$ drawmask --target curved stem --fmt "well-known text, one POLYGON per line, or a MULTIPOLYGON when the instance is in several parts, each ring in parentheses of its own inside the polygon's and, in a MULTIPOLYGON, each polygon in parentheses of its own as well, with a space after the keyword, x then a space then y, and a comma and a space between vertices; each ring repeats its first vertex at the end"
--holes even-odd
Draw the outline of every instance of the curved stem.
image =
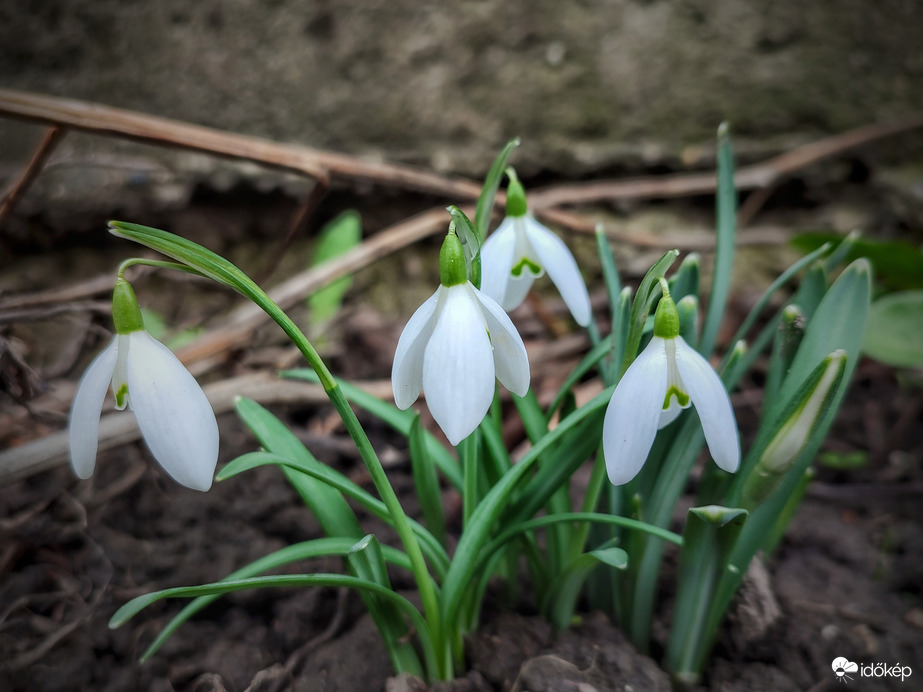
POLYGON ((122 262, 117 269, 117 277, 124 280, 124 272, 132 266, 147 266, 177 270, 203 277, 206 275, 189 266, 180 263, 142 258, 131 258, 122 262))
MULTIPOLYGON (((335 407, 354 442, 377 490, 388 510, 411 564, 430 631, 433 637, 435 649, 440 652, 445 651, 441 614, 435 588, 419 543, 406 514, 368 437, 349 404, 338 383, 308 339, 284 312, 272 303, 275 310, 266 312, 276 321, 302 353, 317 374, 331 402, 335 407)), ((451 656, 445 653, 435 674, 441 677, 451 677, 451 656)))

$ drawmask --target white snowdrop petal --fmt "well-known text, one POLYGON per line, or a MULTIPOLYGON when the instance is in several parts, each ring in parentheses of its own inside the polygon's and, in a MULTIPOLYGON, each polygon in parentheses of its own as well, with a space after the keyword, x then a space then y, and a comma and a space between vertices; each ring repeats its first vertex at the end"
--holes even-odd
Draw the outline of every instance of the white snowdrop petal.
POLYGON ((718 375, 704 357, 692 348, 680 337, 676 337, 676 363, 685 386, 700 419, 709 451, 716 464, 724 470, 732 473, 737 471, 740 463, 740 448, 734 414, 729 395, 718 375))
POLYGON ((626 371, 616 388, 605 413, 603 432, 603 446, 608 475, 611 483, 621 485, 633 479, 644 464, 656 435, 666 387, 666 356, 662 339, 654 337, 651 342, 626 371))
POLYGON ((98 445, 99 422, 103 403, 111 381, 117 357, 117 338, 113 338, 109 345, 92 362, 82 377, 77 387, 71 410, 68 429, 70 459, 73 470, 78 477, 85 479, 90 477, 94 471, 98 445))
POLYGON ((504 310, 508 312, 513 310, 523 303, 536 277, 527 271, 523 271, 521 275, 517 277, 510 275, 508 277, 504 301, 499 303, 504 310))
POLYGON ((481 247, 481 291, 487 294, 499 304, 504 305, 506 300, 507 286, 513 261, 513 255, 515 243, 515 231, 512 218, 507 218, 500 225, 487 239, 481 247))
MULTIPOLYGON (((532 237, 529 231, 531 224, 538 224, 530 215, 513 217, 515 232, 515 246, 513 256, 513 268, 519 267, 520 276, 525 277, 539 278, 545 275, 545 265, 533 246, 532 237)), ((515 272, 512 277, 517 278, 515 272)))
POLYGON ((211 487, 218 454, 219 436, 215 415, 204 393, 194 378, 170 350, 143 330, 131 333, 127 366, 128 385, 133 408, 144 439, 152 454, 169 475, 178 482, 190 488, 205 491, 211 487))
POLYGON ((658 429, 664 428, 678 418, 684 409, 680 406, 675 397, 671 397, 670 403, 668 409, 661 412, 658 424, 658 429))
POLYGON ((524 344, 515 326, 501 307, 488 296, 471 287, 481 304, 488 327, 490 342, 493 348, 496 377, 505 388, 519 396, 525 396, 530 386, 530 375, 528 357, 524 344))
POLYGON ((527 217, 525 221, 529 241, 544 268, 560 293, 564 301, 577 323, 582 326, 587 326, 591 318, 591 308, 588 292, 576 261, 566 244, 555 234, 533 218, 527 217))
POLYGON ((444 304, 439 313, 423 359, 423 388, 428 406, 435 420, 452 444, 456 445, 476 428, 487 413, 494 394, 495 375, 493 354, 483 314, 469 284, 461 284, 443 289, 446 295, 444 304))
POLYGON ((399 339, 394 358, 392 370, 392 388, 396 406, 402 410, 407 408, 419 397, 423 384, 423 358, 425 349, 435 324, 435 317, 441 293, 445 289, 441 287, 416 310, 406 325, 399 339))

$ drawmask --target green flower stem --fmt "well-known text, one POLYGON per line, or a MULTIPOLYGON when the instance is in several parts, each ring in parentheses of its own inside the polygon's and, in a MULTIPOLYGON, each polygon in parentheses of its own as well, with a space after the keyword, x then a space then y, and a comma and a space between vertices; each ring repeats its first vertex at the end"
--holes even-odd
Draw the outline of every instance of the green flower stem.
POLYGON ((199 276, 204 276, 206 275, 184 264, 143 258, 131 258, 122 262, 117 269, 117 278, 124 279, 124 274, 127 269, 133 266, 149 266, 159 268, 164 268, 181 271, 199 276))
POLYGON ((309 340, 281 308, 247 275, 226 259, 193 242, 158 229, 120 222, 110 222, 110 229, 116 234, 147 246, 191 267, 202 274, 237 290, 256 304, 281 327, 283 331, 302 353, 314 371, 353 440, 380 496, 393 519, 395 528, 410 560, 426 618, 436 651, 442 654, 437 667, 430 672, 438 678, 449 679, 452 675, 452 663, 444 635, 441 613, 435 587, 416 536, 381 463, 365 432, 334 377, 309 340))
MULTIPOLYGON (((265 301, 257 303, 276 321, 302 353, 317 374, 331 402, 335 407, 354 442, 377 490, 393 519, 395 528, 410 560, 426 618, 436 651, 445 650, 441 614, 435 588, 418 541, 397 496, 371 443, 336 380, 310 342, 290 318, 264 293, 265 301)), ((446 679, 452 678, 451 658, 446 653, 434 672, 436 676, 446 679)))

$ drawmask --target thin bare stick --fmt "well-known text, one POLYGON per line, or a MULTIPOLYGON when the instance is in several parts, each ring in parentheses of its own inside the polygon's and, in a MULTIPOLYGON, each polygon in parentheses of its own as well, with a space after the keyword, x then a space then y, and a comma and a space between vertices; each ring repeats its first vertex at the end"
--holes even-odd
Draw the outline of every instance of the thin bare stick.
POLYGON ((13 208, 20 197, 24 194, 41 170, 46 160, 65 133, 65 129, 53 123, 47 130, 41 142, 18 180, 14 182, 0 200, 0 226, 2 226, 6 218, 13 208))
MULTIPOLYGON (((529 200, 534 209, 608 201, 682 197, 714 193, 717 178, 714 172, 644 177, 633 179, 559 185, 529 192, 529 200)), ((738 190, 749 190, 769 186, 810 165, 881 138, 895 135, 923 127, 923 114, 916 115, 892 123, 868 125, 804 145, 759 164, 740 168, 735 175, 735 184, 738 190)))
POLYGON ((474 200, 480 192, 480 185, 476 182, 445 177, 424 169, 381 162, 362 161, 354 157, 232 133, 188 123, 87 102, 12 90, 0 89, 0 115, 55 125, 62 125, 78 130, 133 139, 155 144, 189 149, 226 157, 254 161, 267 166, 303 174, 326 182, 330 176, 354 180, 365 180, 388 186, 411 189, 442 195, 455 200, 474 200))
MULTIPOLYGON (((96 104, 24 92, 0 89, 0 115, 70 127, 90 132, 119 136, 167 146, 176 146, 228 157, 255 161, 267 166, 296 172, 326 181, 328 176, 375 182, 380 184, 444 195, 454 200, 474 200, 480 192, 480 186, 474 181, 445 177, 423 169, 380 162, 364 161, 350 156, 256 138, 96 104)), ((536 211, 558 206, 606 201, 681 197, 714 193, 716 174, 708 172, 645 177, 634 179, 560 185, 530 192, 530 203, 536 211)), ((759 164, 738 169, 734 183, 740 191, 766 187, 814 163, 878 139, 923 127, 923 113, 892 123, 869 125, 813 142, 759 164)))

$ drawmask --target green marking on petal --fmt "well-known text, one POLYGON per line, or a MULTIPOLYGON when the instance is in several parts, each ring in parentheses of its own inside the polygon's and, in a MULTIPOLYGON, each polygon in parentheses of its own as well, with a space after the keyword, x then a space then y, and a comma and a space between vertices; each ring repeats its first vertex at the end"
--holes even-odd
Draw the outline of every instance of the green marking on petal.
POLYGON ((530 272, 537 275, 542 272, 542 267, 529 259, 530 258, 523 257, 511 270, 512 275, 517 277, 521 276, 524 268, 528 268, 530 272))
POLYGON ((128 395, 128 387, 127 383, 123 383, 115 393, 116 403, 117 409, 122 410, 126 407, 126 399, 128 395))
POLYGON ((688 407, 690 400, 689 396, 674 385, 671 385, 666 393, 663 406, 663 410, 668 410, 670 406, 670 401, 674 396, 682 409, 688 407))

